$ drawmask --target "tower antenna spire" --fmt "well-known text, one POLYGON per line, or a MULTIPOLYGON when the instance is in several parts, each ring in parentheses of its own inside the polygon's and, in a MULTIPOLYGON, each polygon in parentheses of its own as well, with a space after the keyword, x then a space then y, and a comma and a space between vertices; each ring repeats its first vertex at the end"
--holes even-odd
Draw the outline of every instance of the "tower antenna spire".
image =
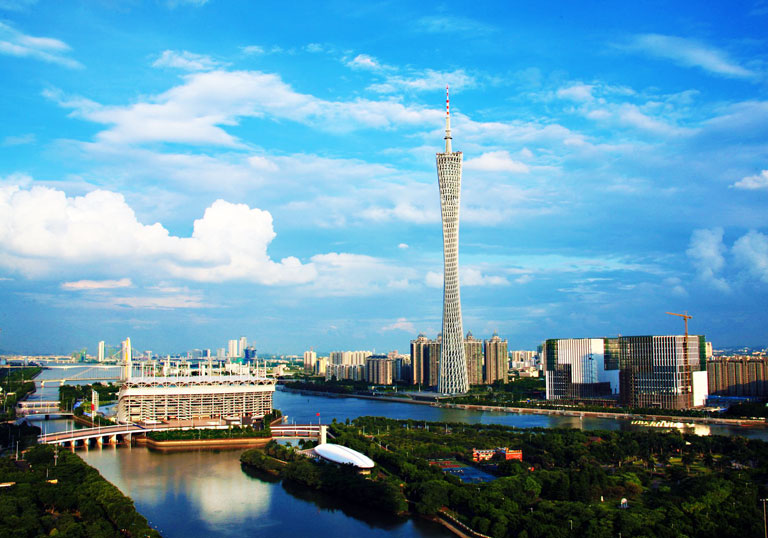
POLYGON ((450 116, 449 93, 449 87, 447 84, 446 89, 446 124, 445 147, 445 153, 452 153, 451 145, 451 141, 450 116))

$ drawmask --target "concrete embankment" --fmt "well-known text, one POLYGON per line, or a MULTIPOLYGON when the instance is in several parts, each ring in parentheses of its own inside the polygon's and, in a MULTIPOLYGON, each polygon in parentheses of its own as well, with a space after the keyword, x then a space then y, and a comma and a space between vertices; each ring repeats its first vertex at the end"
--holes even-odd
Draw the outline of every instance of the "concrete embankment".
POLYGON ((147 438, 137 438, 136 443, 145 445, 149 448, 160 450, 184 450, 200 448, 241 448, 262 447, 268 444, 272 439, 270 436, 265 438, 204 439, 193 440, 168 440, 160 441, 147 438))

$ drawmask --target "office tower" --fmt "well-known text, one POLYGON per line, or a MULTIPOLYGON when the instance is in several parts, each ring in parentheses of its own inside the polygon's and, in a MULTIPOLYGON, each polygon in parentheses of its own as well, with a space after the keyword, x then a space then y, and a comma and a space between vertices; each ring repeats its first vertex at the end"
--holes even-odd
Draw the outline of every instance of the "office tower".
POLYGON ((460 394, 468 391, 467 366, 463 338, 458 267, 458 241, 460 198, 462 163, 462 152, 452 152, 451 143, 450 117, 448 93, 446 93, 446 115, 445 152, 436 154, 438 178, 441 202, 441 210, 443 230, 444 266, 444 297, 441 359, 439 363, 438 392, 445 394, 460 394))
POLYGON ((491 384, 497 381, 501 381, 505 384, 507 380, 508 364, 508 345, 507 340, 502 340, 495 331, 492 338, 484 341, 485 353, 485 369, 484 376, 486 384, 491 384))
POLYGON ((620 365, 620 396, 623 404, 633 407, 655 407, 667 409, 682 409, 704 405, 707 395, 706 345, 704 336, 696 335, 685 335, 672 335, 668 336, 639 336, 618 338, 620 365))
POLYGON ((238 357, 238 347, 239 343, 238 340, 233 339, 228 341, 228 350, 227 355, 230 359, 238 357))
POLYGON ((102 363, 105 359, 105 342, 103 341, 99 341, 98 346, 98 350, 97 361, 102 363))
POLYGON ((468 373, 468 381, 470 385, 478 385, 483 384, 483 345, 482 341, 474 337, 470 330, 467 334, 464 342, 468 373))
POLYGON ((304 371, 307 373, 313 373, 315 364, 317 361, 317 354, 312 350, 308 351, 304 351, 303 360, 304 371))
POLYGON ((244 357, 245 355, 245 351, 248 345, 247 340, 247 338, 243 336, 244 337, 240 337, 238 345, 238 357, 244 357))
POLYGON ((619 364, 615 354, 618 339, 589 338, 579 339, 550 339, 545 341, 543 347, 543 362, 545 366, 546 396, 547 400, 569 400, 604 399, 615 398, 619 389, 619 364))

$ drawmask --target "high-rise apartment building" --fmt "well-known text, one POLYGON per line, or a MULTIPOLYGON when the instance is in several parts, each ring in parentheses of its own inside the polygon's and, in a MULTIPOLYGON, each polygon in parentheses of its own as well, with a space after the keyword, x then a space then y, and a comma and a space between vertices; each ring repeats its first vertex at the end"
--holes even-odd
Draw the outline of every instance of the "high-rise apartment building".
POLYGON ((366 369, 364 364, 360 365, 344 364, 328 364, 326 368, 325 375, 325 380, 346 380, 361 381, 365 379, 365 373, 366 369))
POLYGON ((412 383, 416 385, 421 385, 429 387, 436 387, 438 383, 439 368, 441 353, 441 335, 435 340, 428 339, 425 335, 421 334, 416 339, 411 341, 411 366, 413 374, 412 383))
POLYGON ((412 363, 409 356, 401 355, 393 359, 395 369, 393 374, 396 382, 411 383, 413 375, 412 372, 412 363))
POLYGON ((238 349, 238 357, 245 357, 245 351, 248 346, 247 337, 243 336, 239 338, 238 349))
POLYGON ((751 357, 747 356, 736 356, 732 357, 719 357, 707 361, 709 395, 743 397, 755 397, 764 398, 768 397, 768 357, 764 356, 751 357))
POLYGON ((364 366, 366 358, 372 355, 372 351, 334 351, 330 353, 330 363, 338 365, 347 365, 364 366))
POLYGON ((231 359, 238 357, 238 347, 239 343, 237 339, 232 339, 228 341, 227 357, 231 359))
POLYGON ((387 357, 386 355, 373 355, 365 359, 365 377, 367 383, 385 385, 392 385, 394 380, 394 366, 395 360, 387 357))
POLYGON ((329 361, 328 357, 318 357, 315 363, 314 362, 313 373, 314 375, 325 376, 327 371, 327 368, 329 361))
POLYGON ((99 341, 98 345, 97 360, 99 362, 103 362, 105 359, 105 342, 103 341, 99 341))
POLYGON ((529 350, 515 350, 509 352, 510 361, 513 368, 523 368, 536 366, 537 352, 529 350))
POLYGON ((445 394, 459 394, 467 392, 469 388, 462 324, 459 277, 458 253, 459 239, 459 220, 462 162, 462 152, 452 152, 451 141, 449 98, 446 94, 446 105, 445 152, 436 154, 438 178, 441 202, 441 211, 443 230, 444 272, 444 290, 442 344, 438 380, 438 392, 445 394))
POLYGON ((132 376, 132 350, 131 341, 129 337, 121 343, 121 356, 123 363, 123 379, 126 380, 130 379, 132 376))
POLYGON ((484 341, 485 369, 484 376, 486 384, 492 384, 497 381, 501 381, 502 383, 506 383, 509 366, 508 355, 508 344, 507 340, 503 340, 495 331, 492 338, 484 341))
POLYGON ((305 351, 303 357, 303 362, 304 370, 307 374, 313 372, 315 364, 317 361, 317 354, 312 350, 308 351, 305 351))
POLYGON ((483 375, 483 345, 482 341, 474 337, 471 331, 469 331, 464 342, 468 373, 468 381, 470 385, 478 385, 483 384, 484 380, 483 375))

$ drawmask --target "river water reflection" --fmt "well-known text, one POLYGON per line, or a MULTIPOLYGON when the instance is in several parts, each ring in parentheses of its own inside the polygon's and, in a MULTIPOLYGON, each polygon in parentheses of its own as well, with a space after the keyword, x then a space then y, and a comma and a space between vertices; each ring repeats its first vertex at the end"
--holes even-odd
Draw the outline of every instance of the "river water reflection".
MULTIPOLYGON (((278 390, 275 395, 274 406, 298 424, 318 421, 316 413, 320 413, 320 420, 325 423, 330 422, 333 418, 342 421, 360 416, 382 416, 390 418, 422 420, 437 422, 456 422, 490 424, 498 424, 522 428, 542 427, 547 428, 575 428, 589 430, 648 431, 648 426, 633 425, 630 420, 624 419, 586 417, 582 419, 568 416, 523 414, 440 408, 427 405, 420 405, 364 399, 306 395, 278 390)), ((686 433, 695 433, 699 435, 736 435, 768 441, 768 427, 752 428, 727 425, 713 425, 685 424, 685 418, 671 420, 680 421, 684 425, 678 429, 686 433)))
POLYGON ((239 458, 241 451, 202 451, 163 453, 134 447, 130 448, 110 448, 78 452, 85 461, 99 470, 104 477, 133 499, 139 511, 166 537, 240 537, 311 536, 316 537, 357 536, 382 537, 386 536, 435 538, 453 536, 440 526, 419 520, 382 516, 373 511, 343 504, 326 495, 285 487, 280 483, 249 476, 240 469, 239 458))

